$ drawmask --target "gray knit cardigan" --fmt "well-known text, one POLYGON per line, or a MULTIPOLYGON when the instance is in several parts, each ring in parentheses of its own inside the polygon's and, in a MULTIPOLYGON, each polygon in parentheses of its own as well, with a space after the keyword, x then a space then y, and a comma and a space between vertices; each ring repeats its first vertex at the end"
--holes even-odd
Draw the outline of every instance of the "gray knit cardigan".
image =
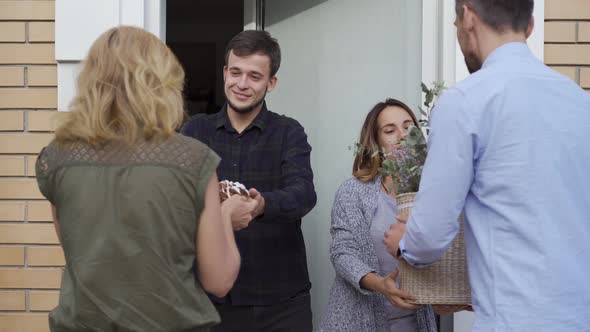
MULTIPOLYGON (((373 182, 364 183, 354 178, 346 180, 336 192, 331 218, 332 219, 331 230, 332 241, 330 251, 330 257, 336 273, 336 277, 331 289, 330 296, 317 332, 381 332, 389 331, 384 311, 386 298, 381 294, 360 288, 360 279, 365 275, 379 270, 377 255, 370 234, 371 222, 377 207, 377 196, 380 190, 381 177, 377 177, 373 182)), ((432 306, 421 306, 417 311, 418 332, 437 332, 432 306)))

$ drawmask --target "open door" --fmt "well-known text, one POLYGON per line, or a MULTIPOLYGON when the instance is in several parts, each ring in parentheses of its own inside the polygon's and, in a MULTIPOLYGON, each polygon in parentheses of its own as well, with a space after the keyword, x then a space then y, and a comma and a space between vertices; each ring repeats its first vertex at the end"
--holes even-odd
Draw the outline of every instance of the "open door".
POLYGON ((222 107, 225 101, 223 90, 223 73, 225 46, 233 36, 243 30, 244 24, 244 0, 174 0, 167 2, 166 19, 166 42, 179 59, 183 66, 186 74, 185 93, 187 112, 191 115, 198 113, 215 113, 222 107))

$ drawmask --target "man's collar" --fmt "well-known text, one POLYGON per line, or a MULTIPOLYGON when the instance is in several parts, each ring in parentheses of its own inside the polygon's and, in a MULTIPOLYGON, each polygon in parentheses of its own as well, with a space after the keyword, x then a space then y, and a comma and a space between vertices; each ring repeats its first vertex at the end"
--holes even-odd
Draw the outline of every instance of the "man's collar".
POLYGON ((225 126, 227 130, 232 128, 232 127, 227 114, 227 104, 225 104, 220 110, 217 114, 216 129, 218 129, 225 126))
POLYGON ((249 128, 255 126, 259 128, 262 132, 265 129, 269 120, 269 112, 266 106, 266 102, 263 102, 262 108, 260 112, 259 113, 248 127, 249 128))
MULTIPOLYGON (((259 113, 251 123, 244 131, 246 131, 251 128, 256 127, 263 131, 266 127, 269 120, 269 113, 265 102, 263 102, 262 108, 259 113)), ((228 112, 226 103, 222 108, 217 115, 216 129, 223 127, 228 130, 235 130, 232 125, 229 119, 227 112, 228 112)))
POLYGON ((481 68, 485 68, 498 61, 501 61, 508 58, 527 56, 531 56, 531 52, 526 43, 520 42, 509 42, 498 47, 488 55, 481 68))

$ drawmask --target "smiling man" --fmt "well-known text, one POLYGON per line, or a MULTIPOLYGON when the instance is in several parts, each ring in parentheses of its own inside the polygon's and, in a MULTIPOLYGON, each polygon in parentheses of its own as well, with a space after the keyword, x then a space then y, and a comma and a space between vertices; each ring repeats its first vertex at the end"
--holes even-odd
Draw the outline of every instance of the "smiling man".
POLYGON ((217 171, 221 180, 239 181, 250 189, 250 196, 258 201, 258 206, 251 212, 252 220, 232 219, 237 243, 242 257, 242 264, 237 281, 227 297, 223 299, 213 298, 221 317, 221 323, 213 331, 311 331, 312 325, 309 291, 311 287, 308 275, 305 246, 301 229, 301 219, 316 205, 316 195, 313 184, 313 175, 310 164, 311 147, 308 143, 303 127, 294 119, 271 112, 266 108, 265 96, 275 88, 281 57, 279 44, 266 31, 242 31, 230 41, 226 49, 224 73, 224 90, 227 102, 220 112, 212 115, 200 114, 192 118, 183 129, 184 134, 202 141, 215 151, 222 159, 217 171))

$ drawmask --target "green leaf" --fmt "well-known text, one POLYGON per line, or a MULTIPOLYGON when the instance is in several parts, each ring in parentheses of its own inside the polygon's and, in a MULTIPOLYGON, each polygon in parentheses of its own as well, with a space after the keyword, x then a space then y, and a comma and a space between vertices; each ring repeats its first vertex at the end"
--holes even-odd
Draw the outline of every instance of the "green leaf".
POLYGON ((426 98, 426 104, 427 102, 429 106, 430 104, 433 100, 434 96, 434 94, 429 92, 429 94, 428 92, 426 96, 425 100, 426 98))
POLYGON ((423 94, 424 93, 428 93, 430 91, 426 85, 426 83, 425 85, 422 81, 421 86, 423 94))

